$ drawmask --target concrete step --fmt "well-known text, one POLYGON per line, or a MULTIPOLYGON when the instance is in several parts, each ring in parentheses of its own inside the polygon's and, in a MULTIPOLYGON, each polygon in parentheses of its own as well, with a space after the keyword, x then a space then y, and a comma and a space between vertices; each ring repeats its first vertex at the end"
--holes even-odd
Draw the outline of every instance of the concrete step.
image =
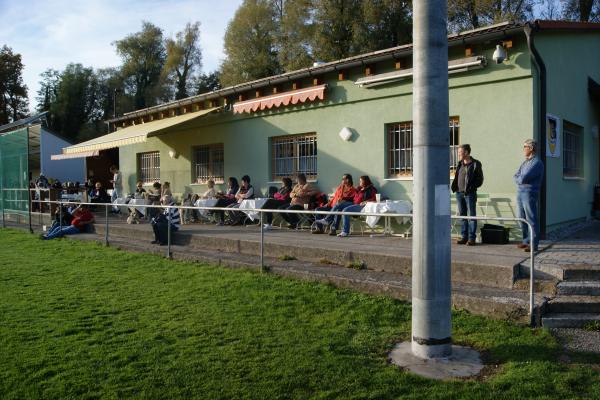
MULTIPOLYGON (((599 265, 581 264, 564 264, 536 263, 536 272, 542 272, 553 276, 560 280, 580 280, 591 281, 595 280, 600 281, 600 260, 599 265)), ((521 264, 520 269, 524 274, 528 274, 529 266, 527 262, 521 264)))
MULTIPOLYGON (((377 295, 383 295, 406 301, 411 300, 411 277, 400 274, 382 271, 358 270, 337 265, 310 262, 299 260, 282 261, 275 257, 266 257, 265 262, 270 272, 280 275, 310 281, 318 281, 377 295)), ((467 310, 474 314, 500 319, 529 323, 528 311, 529 305, 527 292, 509 289, 458 283, 452 283, 452 301, 454 307, 467 310)), ((172 258, 219 265, 236 268, 259 269, 260 257, 237 253, 217 252, 183 245, 172 245, 172 258)), ((119 237, 111 237, 110 246, 129 251, 166 255, 166 247, 153 245, 146 242, 134 241, 119 237)), ((74 240, 89 240, 103 242, 102 237, 94 234, 82 234, 67 237, 74 240)), ((544 302, 543 296, 536 296, 536 308, 544 302)))
POLYGON ((545 307, 545 313, 600 313, 600 297, 592 296, 558 296, 548 301, 545 307))
MULTIPOLYGON (((315 238, 310 238, 310 249, 301 239, 283 244, 265 241, 264 252, 265 256, 275 258, 285 255, 291 256, 303 261, 317 263, 323 260, 342 265, 355 261, 363 261, 369 270, 384 272, 389 272, 410 277, 412 266, 412 260, 411 256, 405 256, 375 252, 348 251, 347 249, 333 249, 324 243, 315 242, 315 238)), ((452 261, 452 282, 481 285, 503 288, 512 288, 513 283, 518 275, 518 265, 491 265, 479 262, 471 263, 452 261)), ((194 235, 180 230, 174 237, 174 244, 201 250, 211 250, 216 252, 235 253, 256 256, 260 255, 260 242, 256 239, 240 239, 224 236, 222 230, 220 236, 200 235, 194 235)), ((114 225, 109 227, 110 238, 134 238, 138 240, 149 241, 153 240, 153 234, 150 228, 141 230, 125 225, 114 225)), ((104 224, 96 224, 96 231, 100 236, 104 236, 105 228, 104 224)))
POLYGON ((542 326, 549 328, 581 328, 589 323, 600 322, 600 313, 550 313, 542 316, 542 326))
POLYGON ((557 294, 562 296, 566 295, 581 296, 600 296, 600 281, 562 281, 557 286, 557 294))

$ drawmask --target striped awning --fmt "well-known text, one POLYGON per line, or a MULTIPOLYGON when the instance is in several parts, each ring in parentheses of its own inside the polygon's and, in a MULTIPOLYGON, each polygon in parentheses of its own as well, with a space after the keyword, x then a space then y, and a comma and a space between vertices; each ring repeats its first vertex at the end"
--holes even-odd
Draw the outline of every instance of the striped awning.
POLYGON ((109 134, 84 142, 64 148, 62 156, 67 155, 86 153, 90 152, 103 150, 132 144, 145 142, 147 138, 159 135, 165 133, 171 128, 184 123, 191 121, 222 109, 222 107, 213 107, 213 108, 202 110, 181 115, 148 122, 123 128, 109 134))
POLYGON ((99 150, 92 150, 94 151, 80 152, 79 153, 63 154, 51 155, 51 160, 62 160, 78 158, 82 158, 98 156, 99 154, 99 150))
POLYGON ((295 104, 324 99, 324 93, 327 86, 325 83, 317 86, 285 92, 285 93, 271 95, 262 97, 255 99, 237 102, 233 105, 233 113, 248 113, 255 112, 259 110, 270 109, 274 107, 286 106, 290 104, 295 104))

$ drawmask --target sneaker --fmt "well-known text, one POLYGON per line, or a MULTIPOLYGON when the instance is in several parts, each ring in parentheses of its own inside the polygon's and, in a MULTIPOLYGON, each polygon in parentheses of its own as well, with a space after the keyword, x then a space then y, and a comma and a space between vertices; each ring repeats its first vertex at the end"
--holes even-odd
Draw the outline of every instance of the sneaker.
POLYGON ((349 235, 349 234, 343 231, 341 232, 336 236, 341 237, 348 237, 349 235))
POLYGON ((457 239, 456 244, 462 245, 467 243, 469 241, 466 239, 461 239, 459 240, 458 241, 457 239))
POLYGON ((323 234, 324 232, 323 226, 319 224, 316 224, 316 229, 311 231, 312 234, 323 234))
POLYGON ((476 244, 476 242, 472 240, 468 240, 470 241, 467 241, 466 245, 469 246, 475 246, 476 244))
POLYGON ((150 242, 152 243, 150 244, 159 244, 160 242, 156 240, 154 240, 150 242))
POLYGON ((516 247, 520 249, 524 249, 530 246, 526 245, 528 244, 521 243, 516 246, 516 247))
POLYGON ((332 228, 331 227, 329 234, 329 236, 336 236, 337 234, 336 229, 332 228))
POLYGON ((270 224, 264 224, 263 227, 264 230, 270 230, 272 229, 272 225, 270 224))

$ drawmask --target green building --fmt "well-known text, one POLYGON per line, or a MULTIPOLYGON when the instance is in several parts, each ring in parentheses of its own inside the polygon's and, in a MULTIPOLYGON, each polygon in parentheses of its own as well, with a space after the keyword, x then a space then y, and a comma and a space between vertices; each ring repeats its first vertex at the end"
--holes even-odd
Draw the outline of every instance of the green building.
MULTIPOLYGON (((126 192, 133 192, 137 179, 149 184, 155 181, 169 181, 175 195, 204 192, 207 179, 212 178, 223 188, 228 176, 250 175, 255 188, 266 193, 269 186, 278 185, 280 178, 303 172, 325 192, 331 192, 339 183, 342 174, 368 175, 384 195, 394 199, 410 199, 412 191, 412 45, 406 45, 327 63, 317 63, 312 67, 237 85, 212 92, 133 112, 109 121, 114 133, 63 149, 64 153, 85 157, 118 148, 118 163, 123 174, 126 192)), ((492 216, 515 216, 515 187, 511 178, 523 159, 522 144, 526 138, 536 139, 540 145, 539 155, 546 166, 546 178, 540 205, 542 228, 548 231, 567 223, 590 217, 594 192, 600 176, 598 128, 600 124, 600 24, 550 21, 536 21, 525 23, 505 23, 449 36, 449 150, 452 161, 447 170, 450 183, 458 144, 470 143, 472 155, 483 163, 485 180, 481 189, 480 212, 492 216)))

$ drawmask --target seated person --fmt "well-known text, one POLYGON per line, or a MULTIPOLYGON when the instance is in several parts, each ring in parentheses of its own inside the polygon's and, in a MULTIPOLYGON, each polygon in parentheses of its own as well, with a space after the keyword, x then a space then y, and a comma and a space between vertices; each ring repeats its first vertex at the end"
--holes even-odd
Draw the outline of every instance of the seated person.
POLYGON ((146 191, 143 187, 143 183, 142 181, 138 181, 136 185, 136 187, 134 195, 135 198, 145 198, 146 196, 146 191))
MULTIPOLYGON (((236 202, 228 206, 227 208, 232 209, 239 208, 239 207, 243 200, 250 199, 254 198, 254 189, 250 183, 250 178, 248 175, 244 175, 241 179, 242 183, 238 191, 235 196, 236 202)), ((242 224, 242 219, 243 213, 238 211, 229 211, 230 223, 232 225, 238 225, 242 224)))
POLYGON ((215 189, 215 184, 214 180, 211 179, 207 181, 207 189, 200 197, 203 199, 213 199, 217 198, 217 192, 215 189))
MULTIPOLYGON (((197 210, 185 208, 181 210, 182 218, 182 223, 194 222, 198 220, 198 215, 197 210)), ((194 206, 196 202, 200 197, 199 195, 191 193, 187 193, 185 197, 182 202, 182 206, 187 207, 194 206)))
MULTIPOLYGON (((356 195, 356 190, 353 186, 353 177, 349 174, 344 174, 342 177, 342 181, 331 199, 326 206, 316 208, 315 211, 341 211, 345 208, 353 204, 355 193, 356 195)), ((335 236, 341 220, 340 215, 328 215, 323 218, 317 219, 323 215, 316 214, 314 218, 317 218, 315 222, 316 228, 312 233, 319 234, 324 233, 325 226, 331 225, 330 235, 335 236)))
POLYGON ((62 207, 55 210, 54 220, 51 226, 48 231, 49 232, 60 226, 64 226, 65 227, 70 225, 73 218, 71 211, 75 210, 70 210, 65 206, 60 206, 62 207))
MULTIPOLYGON (((297 177, 297 183, 290 192, 290 204, 285 204, 279 207, 279 209, 286 210, 301 210, 305 208, 309 208, 311 198, 319 193, 317 187, 311 183, 307 183, 306 174, 300 173, 297 177)), ((293 213, 288 214, 283 212, 280 216, 289 224, 287 228, 296 229, 299 222, 299 214, 293 213)))
MULTIPOLYGON (((375 202, 377 191, 370 180, 369 176, 365 175, 359 178, 359 186, 354 197, 353 205, 348 206, 343 209, 344 212, 360 212, 364 207, 367 202, 375 202)), ((342 217, 343 221, 342 231, 337 236, 344 237, 349 236, 350 228, 350 216, 345 215, 342 217)))
POLYGON ((162 189, 161 196, 171 196, 172 198, 172 193, 170 187, 170 182, 164 182, 163 186, 162 184, 162 189))
MULTIPOLYGON (((218 200, 214 207, 226 207, 237 202, 235 197, 239 189, 239 185, 237 179, 234 177, 228 177, 228 189, 226 193, 220 192, 222 191, 217 192, 216 197, 218 200)), ((224 225, 224 211, 219 210, 215 212, 219 219, 217 225, 224 225)))
POLYGON ((166 245, 168 241, 168 235, 169 221, 171 228, 171 233, 176 232, 180 226, 180 215, 179 210, 176 206, 171 196, 167 195, 161 198, 161 204, 168 207, 164 208, 164 212, 159 214, 152 219, 151 223, 155 236, 155 240, 151 242, 153 244, 166 245))
MULTIPOLYGON (((160 203, 162 188, 160 182, 154 182, 151 189, 146 193, 146 197, 149 205, 160 205, 160 203)), ((159 208, 149 207, 147 209, 147 215, 151 218, 155 216, 159 213, 159 208)))
MULTIPOLYGON (((262 207, 262 208, 267 209, 277 209, 285 205, 289 205, 291 200, 290 196, 292 189, 292 180, 286 176, 281 179, 282 184, 278 191, 274 193, 273 197, 268 199, 262 207)), ((272 227, 273 213, 266 213, 266 222, 264 225, 264 229, 270 230, 272 227)))
POLYGON ((95 220, 93 215, 86 205, 82 204, 73 212, 73 217, 69 226, 56 226, 45 235, 42 235, 42 239, 46 240, 53 239, 57 237, 63 237, 64 235, 68 235, 80 233, 84 231, 88 225, 93 224, 95 220))
POLYGON ((95 188, 90 194, 90 202, 93 203, 110 203, 110 197, 107 192, 102 186, 101 182, 96 182, 95 184, 95 188))

